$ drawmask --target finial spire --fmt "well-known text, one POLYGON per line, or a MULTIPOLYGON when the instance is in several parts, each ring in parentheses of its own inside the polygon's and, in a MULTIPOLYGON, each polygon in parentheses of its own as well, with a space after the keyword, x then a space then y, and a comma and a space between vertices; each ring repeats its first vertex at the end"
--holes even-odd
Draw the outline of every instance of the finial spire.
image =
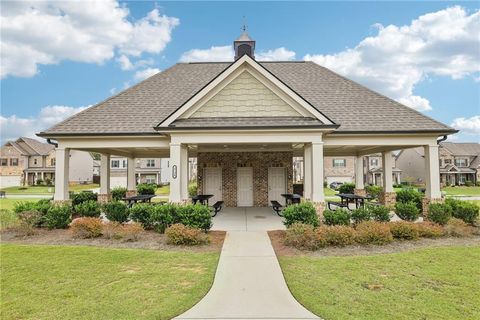
POLYGON ((243 25, 241 29, 243 32, 246 32, 247 30, 246 18, 244 14, 243 19, 243 25))

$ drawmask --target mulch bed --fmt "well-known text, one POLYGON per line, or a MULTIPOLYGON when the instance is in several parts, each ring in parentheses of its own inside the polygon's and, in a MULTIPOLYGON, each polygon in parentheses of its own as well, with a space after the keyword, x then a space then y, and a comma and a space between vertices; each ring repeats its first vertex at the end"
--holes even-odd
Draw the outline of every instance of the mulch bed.
POLYGON ((198 246, 176 246, 167 244, 167 239, 165 235, 152 231, 145 231, 141 233, 137 241, 129 241, 101 238, 103 237, 88 239, 73 239, 68 229, 56 230, 36 229, 36 234, 30 236, 20 237, 13 231, 4 230, 1 234, 1 243, 27 244, 38 245, 36 244, 47 245, 92 246, 114 248, 148 249, 168 251, 209 252, 220 252, 222 247, 226 232, 222 231, 209 231, 208 234, 210 237, 210 244, 198 246))
POLYGON ((369 255, 393 253, 422 248, 433 247, 458 246, 480 246, 480 236, 476 236, 461 238, 446 237, 434 239, 422 238, 417 240, 405 241, 396 241, 390 244, 384 245, 372 245, 366 246, 354 245, 343 247, 328 247, 320 249, 316 251, 304 251, 289 247, 284 244, 285 234, 285 230, 268 231, 271 242, 277 256, 308 256, 317 257, 369 255))

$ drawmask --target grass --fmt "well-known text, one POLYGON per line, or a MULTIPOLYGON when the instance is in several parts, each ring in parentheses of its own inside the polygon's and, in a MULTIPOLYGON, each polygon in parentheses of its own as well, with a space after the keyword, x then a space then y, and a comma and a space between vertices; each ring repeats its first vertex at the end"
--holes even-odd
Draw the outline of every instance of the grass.
POLYGON ((19 220, 16 213, 15 213, 11 210, 7 210, 1 209, 0 212, 0 230, 4 230, 4 229, 16 226, 19 224, 19 220))
MULTIPOLYGON (((14 187, 10 187, 1 189, 1 190, 6 192, 7 196, 10 194, 23 194, 27 195, 31 194, 44 195, 44 194, 49 195, 53 195, 55 188, 52 186, 18 186, 14 187)), ((71 191, 77 192, 96 188, 100 187, 98 184, 80 184, 78 185, 74 185, 69 187, 70 192, 71 191)))
POLYGON ((168 196, 170 192, 170 186, 168 185, 163 185, 165 186, 158 187, 156 190, 155 194, 158 195, 166 195, 168 196))
POLYGON ((78 185, 73 185, 69 187, 69 191, 77 192, 85 190, 96 189, 94 188, 98 188, 101 186, 98 184, 76 184, 78 185))
POLYGON ((480 269, 477 264, 480 259, 480 247, 449 247, 447 248, 431 248, 399 253, 369 256, 339 257, 280 257, 280 262, 288 285, 296 299, 308 309, 324 319, 391 319, 394 314, 394 319, 480 319, 480 269))
POLYGON ((453 187, 446 187, 442 189, 446 194, 448 196, 456 196, 460 195, 469 196, 480 196, 480 187, 470 187, 460 186, 457 186, 453 187))
POLYGON ((26 246, 9 244, 1 246, 2 254, 2 270, 1 285, 2 289, 1 310, 1 318, 6 319, 170 319, 190 308, 206 294, 212 283, 219 255, 214 253, 161 252, 152 250, 112 249, 88 247, 48 246, 26 246))
POLYGON ((38 198, 37 199, 31 198, 1 198, 0 201, 0 209, 4 209, 9 210, 13 209, 13 207, 16 202, 27 201, 38 201, 42 199, 38 198))

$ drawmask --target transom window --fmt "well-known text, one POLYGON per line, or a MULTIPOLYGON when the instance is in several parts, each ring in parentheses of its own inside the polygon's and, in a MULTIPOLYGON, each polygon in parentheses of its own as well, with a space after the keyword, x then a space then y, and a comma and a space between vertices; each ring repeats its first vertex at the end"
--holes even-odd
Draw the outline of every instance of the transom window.
POLYGON ((346 159, 333 159, 333 167, 345 167, 346 165, 346 159))
POLYGON ((458 158, 460 159, 455 159, 455 165, 458 167, 466 167, 467 165, 467 159, 463 158, 458 158))
POLYGON ((378 164, 379 160, 375 158, 376 159, 370 159, 370 166, 373 167, 378 167, 378 164))
POLYGON ((120 166, 120 161, 118 160, 112 160, 111 163, 111 168, 119 168, 120 166))
POLYGON ((8 159, 6 158, 1 158, 0 163, 1 166, 8 166, 8 159))
POLYGON ((18 158, 11 158, 10 161, 10 165, 13 166, 18 166, 19 161, 18 158))
POLYGON ((155 167, 155 160, 153 159, 147 159, 146 166, 147 167, 155 167))
MULTIPOLYGON (((146 178, 146 183, 151 184, 155 184, 156 182, 156 176, 154 175, 147 175, 146 178)), ((147 162, 148 164, 148 161, 147 162)))

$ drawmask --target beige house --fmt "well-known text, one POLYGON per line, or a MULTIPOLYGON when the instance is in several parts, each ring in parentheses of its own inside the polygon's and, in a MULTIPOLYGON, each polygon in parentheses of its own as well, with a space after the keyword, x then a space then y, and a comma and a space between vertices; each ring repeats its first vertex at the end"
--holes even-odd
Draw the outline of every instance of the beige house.
MULTIPOLYGON (((55 182, 55 167, 56 163, 55 154, 55 147, 47 143, 43 143, 31 138, 21 137, 14 141, 9 141, 2 146, 0 150, 0 185, 2 188, 6 187, 37 184, 38 181, 45 182, 55 182)), ((72 151, 69 159, 71 163, 69 175, 69 183, 73 184, 84 183, 91 183, 93 178, 93 160, 91 156, 88 152, 72 151)))
MULTIPOLYGON (((372 185, 376 185, 383 186, 383 169, 382 154, 372 154, 364 157, 364 170, 363 168, 366 183, 372 185)), ((394 184, 401 184, 401 178, 402 170, 396 166, 396 157, 392 155, 393 159, 392 164, 392 180, 394 184)))
MULTIPOLYGON (((135 168, 135 180, 137 184, 142 183, 163 184, 168 183, 168 159, 154 158, 134 158, 135 168)), ((127 179, 128 157, 112 156, 110 160, 110 184, 112 188, 118 186, 127 187, 127 179)))
POLYGON ((457 131, 312 62, 257 62, 254 53, 255 42, 245 33, 234 44, 235 62, 179 63, 39 134, 39 136, 58 141, 55 200, 62 201, 68 199, 67 187, 70 150, 92 151, 102 153, 101 188, 99 198, 103 201, 109 198, 111 169, 109 165, 112 155, 127 156, 127 186, 132 194, 135 188, 135 173, 134 158, 163 157, 170 158, 170 202, 188 202, 189 157, 197 157, 199 192, 214 195, 216 200, 223 200, 227 206, 268 206, 271 200, 282 201, 281 193, 293 191, 292 157, 302 157, 304 168, 304 198, 314 203, 320 213, 324 207, 324 157, 356 157, 358 169, 355 179, 357 193, 365 193, 362 156, 381 152, 384 165, 382 202, 391 203, 395 197, 392 184, 392 151, 421 146, 426 151, 425 163, 427 178, 426 203, 441 199, 437 139, 457 131))
MULTIPOLYGON (((439 149, 439 169, 441 185, 463 185, 468 181, 474 184, 480 180, 480 143, 463 143, 441 142, 439 149)), ((398 166, 403 170, 403 181, 422 184, 425 183, 426 176, 424 162, 424 150, 421 148, 405 149, 398 154, 396 161, 398 166)))

